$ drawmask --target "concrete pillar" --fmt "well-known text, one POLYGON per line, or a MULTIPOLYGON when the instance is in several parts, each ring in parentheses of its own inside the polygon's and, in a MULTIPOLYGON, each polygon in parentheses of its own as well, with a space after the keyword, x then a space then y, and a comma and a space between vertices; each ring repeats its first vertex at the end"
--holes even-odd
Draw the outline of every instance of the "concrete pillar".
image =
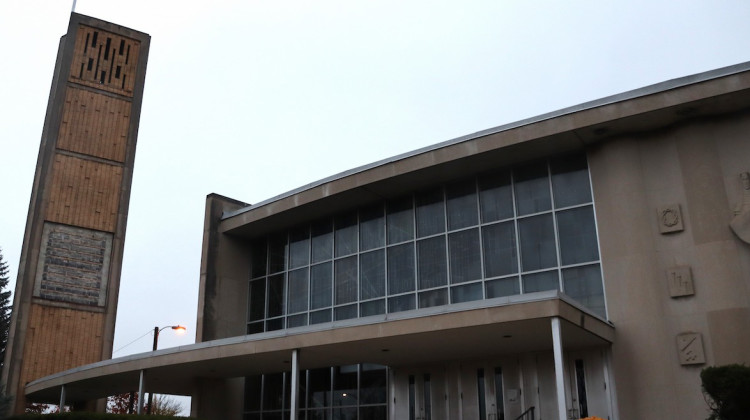
POLYGON ((291 398, 290 405, 291 420, 298 420, 299 394, 299 349, 294 349, 292 353, 291 385, 291 398))
POLYGON ((567 411, 566 400, 567 400, 564 373, 564 364, 562 343, 561 334, 561 320, 557 317, 553 317, 551 320, 553 343, 554 363, 555 367, 555 378, 557 398, 558 416, 558 420, 566 420, 567 411))
POLYGON ((145 377, 145 370, 141 370, 140 373, 138 389, 138 401, 137 405, 136 414, 141 415, 143 411, 144 399, 145 377))
POLYGON ((61 386, 60 400, 59 407, 60 413, 64 412, 64 408, 66 401, 66 389, 65 385, 61 386))

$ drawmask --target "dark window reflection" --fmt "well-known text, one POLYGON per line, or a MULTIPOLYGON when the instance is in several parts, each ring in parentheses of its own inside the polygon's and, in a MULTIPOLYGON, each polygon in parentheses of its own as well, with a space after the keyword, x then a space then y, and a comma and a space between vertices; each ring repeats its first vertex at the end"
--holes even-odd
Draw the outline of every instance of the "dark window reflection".
POLYGON ((594 221, 593 208, 589 206, 558 212, 557 217, 560 247, 561 261, 562 265, 566 265, 594 261, 599 259, 596 230, 594 221))
POLYGON ((478 225, 478 219, 476 185, 474 179, 469 179, 446 187, 446 205, 448 220, 448 226, 450 230, 458 229, 478 225))
POLYGON ((478 279, 481 277, 481 266, 479 240, 479 231, 477 228, 456 232, 448 235, 449 254, 451 281, 452 284, 460 283, 478 279))
POLYGON ((518 168, 513 171, 515 188, 517 213, 523 215, 551 210, 550 189, 546 162, 518 168))
POLYGON ((385 251, 381 249, 366 253, 360 254, 360 299, 368 299, 385 296, 385 251))
POLYGON ((555 206, 558 208, 590 202, 591 202, 591 190, 588 172, 587 160, 584 154, 563 157, 552 160, 550 164, 552 175, 552 184, 555 201, 555 206))
POLYGON ((447 266, 445 236, 439 236, 423 240, 417 242, 418 262, 418 270, 419 288, 422 289, 436 287, 447 284, 447 266))
POLYGON ((539 273, 529 274, 522 276, 524 293, 529 293, 550 290, 559 290, 559 283, 557 271, 548 271, 539 273))
POLYGON ((553 220, 551 213, 522 219, 518 221, 520 240, 521 258, 523 270, 526 271, 536 270, 555 266, 557 262, 553 220))
POLYGON ((416 204, 417 236, 423 237, 445 232, 445 211, 443 193, 442 187, 437 189, 417 194, 415 198, 416 204))
POLYGON ((385 242, 385 219, 383 205, 379 205, 360 211, 360 250, 365 251, 384 246, 385 242))
POLYGON ((414 235, 414 220, 412 198, 408 197, 402 199, 388 202, 387 207, 387 235, 388 244, 394 244, 413 239, 414 235))
POLYGON ((414 246, 412 242, 406 244, 390 247, 387 252, 388 258, 388 294, 394 294, 401 293, 414 290, 415 286, 414 269, 414 246))
POLYGON ((515 273, 518 271, 518 267, 516 248, 516 239, 514 223, 511 221, 482 227, 482 238, 484 254, 485 270, 485 277, 489 278, 504 275, 515 273))
POLYGON ((505 170, 499 172, 482 176, 479 180, 480 196, 480 205, 482 221, 484 223, 507 219, 513 217, 513 202, 510 171, 505 170))
POLYGON ((333 255, 333 226, 331 220, 325 220, 313 224, 311 229, 312 235, 311 241, 312 251, 312 262, 315 263, 331 259, 333 255))

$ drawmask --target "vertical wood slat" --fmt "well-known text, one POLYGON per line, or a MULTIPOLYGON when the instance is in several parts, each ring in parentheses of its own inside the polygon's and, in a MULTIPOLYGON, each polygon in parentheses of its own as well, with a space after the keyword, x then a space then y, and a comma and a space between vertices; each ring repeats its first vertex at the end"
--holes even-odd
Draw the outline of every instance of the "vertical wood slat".
POLYGON ((53 170, 46 220, 54 222, 83 227, 109 232, 114 232, 116 226, 123 170, 121 167, 59 154, 56 154, 53 166, 53 170))
POLYGON ((131 102, 107 96, 102 94, 75 88, 67 88, 65 102, 56 148, 124 163, 125 159, 130 118, 131 102))
POLYGON ((34 327, 30 328, 29 339, 24 350, 24 359, 35 361, 25 364, 22 374, 23 383, 67 369, 101 360, 101 346, 99 346, 103 329, 104 317, 102 313, 32 304, 30 320, 34 327), (84 330, 85 334, 76 333, 84 330), (53 347, 49 343, 56 343, 53 347))
POLYGON ((140 43, 135 40, 98 29, 82 25, 78 29, 70 71, 70 81, 97 88, 103 90, 128 96, 132 96, 135 83, 138 57, 140 49, 140 43), (111 39, 109 58, 105 59, 105 50, 107 37, 111 39), (122 69, 119 79, 114 74, 110 80, 110 68, 115 72, 118 65, 122 69), (119 46, 121 41, 125 41, 125 50, 123 55, 119 55, 119 46), (97 44, 92 47, 92 40, 95 32, 97 36, 97 44), (105 81, 101 81, 102 70, 106 72, 105 81), (91 59, 93 63, 92 69, 88 70, 88 63, 91 59), (80 72, 83 64, 83 73, 80 72), (88 38, 88 48, 86 45, 88 38))

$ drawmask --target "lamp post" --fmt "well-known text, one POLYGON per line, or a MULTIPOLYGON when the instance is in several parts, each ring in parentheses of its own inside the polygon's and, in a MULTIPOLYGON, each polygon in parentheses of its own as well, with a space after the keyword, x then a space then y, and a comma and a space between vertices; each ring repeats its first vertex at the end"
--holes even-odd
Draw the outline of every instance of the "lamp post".
MULTIPOLYGON (((158 346, 158 340, 160 332, 165 329, 170 328, 175 331, 184 332, 186 331, 186 327, 179 325, 175 325, 173 326, 167 326, 160 328, 156 325, 154 328, 153 351, 156 351, 158 346)), ((152 405, 153 401, 153 393, 149 391, 147 411, 147 415, 151 414, 152 405)))

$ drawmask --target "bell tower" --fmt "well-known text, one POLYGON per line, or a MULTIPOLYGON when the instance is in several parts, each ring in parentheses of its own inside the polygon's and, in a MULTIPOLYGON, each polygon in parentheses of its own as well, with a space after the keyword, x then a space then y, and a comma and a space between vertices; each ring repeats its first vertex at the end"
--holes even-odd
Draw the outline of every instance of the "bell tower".
POLYGON ((122 260, 137 136, 150 40, 147 34, 72 12, 67 33, 61 39, 53 77, 30 202, 15 292, 11 326, 2 378, 6 393, 15 397, 12 412, 23 413, 26 403, 24 387, 29 381, 78 366, 111 358, 122 260))

